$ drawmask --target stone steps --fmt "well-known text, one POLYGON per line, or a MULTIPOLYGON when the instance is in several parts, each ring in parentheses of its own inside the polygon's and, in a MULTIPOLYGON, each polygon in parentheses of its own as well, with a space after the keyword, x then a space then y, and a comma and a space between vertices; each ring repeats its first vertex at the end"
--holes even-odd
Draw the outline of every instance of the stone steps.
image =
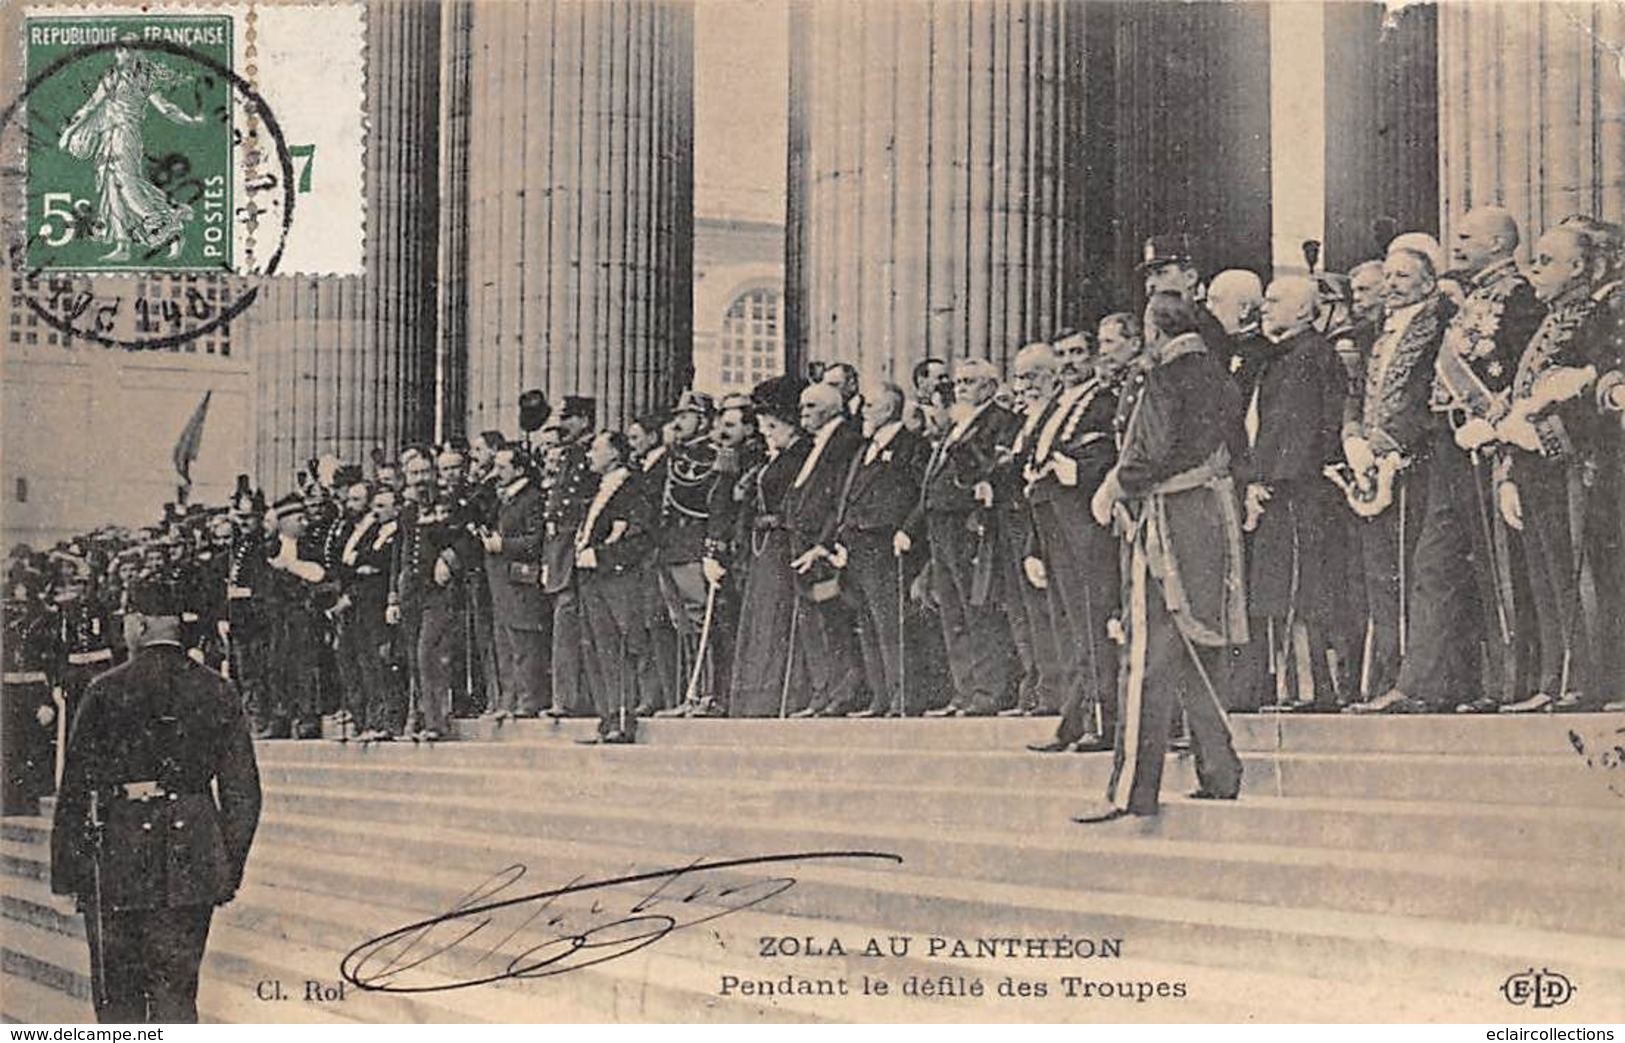
MULTIPOLYGON (((592 721, 457 722, 463 740, 427 745, 268 741, 257 746, 267 806, 242 893, 216 917, 200 1004, 211 1020, 512 1021, 1297 1021, 1346 1020, 1546 1022, 1553 1012, 1509 1005, 1498 990, 1509 975, 1546 966, 1577 984, 1563 1020, 1625 1021, 1625 803, 1569 744, 1569 727, 1593 735, 1619 726, 1618 717, 1384 718, 1234 717, 1247 775, 1238 802, 1188 801, 1189 756, 1169 757, 1163 815, 1083 828, 1068 818, 1103 793, 1110 755, 1031 755, 1022 745, 1049 735, 1054 719, 645 721, 636 747, 583 747, 592 721), (338 980, 340 959, 366 939, 454 908, 460 897, 505 866, 526 865, 525 892, 712 860, 826 851, 889 852, 902 863, 846 859, 750 865, 679 875, 623 932, 657 914, 706 921, 592 967, 467 989, 408 994, 350 990, 343 1006, 254 1000, 258 980, 338 980), (755 980, 919 980, 1045 983, 1047 997, 723 996, 723 975, 755 980), (1093 939, 1096 959, 978 958, 976 938, 1093 939), (1083 981, 1182 982, 1188 995, 1147 1001, 1062 996, 1061 976, 1083 981), (842 941, 848 952, 763 958, 762 937, 842 941), (861 957, 864 941, 912 937, 907 957, 861 957), (966 939, 971 951, 922 952, 931 938, 966 939), (740 894, 765 900, 737 910, 740 894)), ((80 920, 46 893, 47 818, 0 819, 0 898, 4 901, 6 994, 0 1017, 46 1021, 89 1016, 80 920)), ((540 921, 500 909, 486 931, 488 955, 464 945, 411 971, 435 988, 538 959, 534 931, 621 918, 655 883, 557 894, 540 921)))

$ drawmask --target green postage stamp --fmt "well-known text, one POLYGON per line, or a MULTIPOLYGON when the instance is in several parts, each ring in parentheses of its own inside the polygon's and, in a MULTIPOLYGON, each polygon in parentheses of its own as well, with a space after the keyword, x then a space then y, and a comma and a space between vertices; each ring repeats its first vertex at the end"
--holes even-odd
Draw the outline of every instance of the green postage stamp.
POLYGON ((359 4, 220 6, 158 3, 139 7, 58 5, 28 9, 22 19, 24 82, 13 84, 1 129, 9 157, 20 159, 24 174, 20 214, 8 213, 13 266, 28 275, 173 273, 346 275, 364 270, 365 19, 359 4))

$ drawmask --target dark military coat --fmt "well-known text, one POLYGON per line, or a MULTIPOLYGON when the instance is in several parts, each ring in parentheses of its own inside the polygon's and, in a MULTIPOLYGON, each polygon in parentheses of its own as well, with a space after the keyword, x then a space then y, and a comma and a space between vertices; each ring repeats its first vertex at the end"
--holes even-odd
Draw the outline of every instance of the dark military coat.
POLYGON ((52 831, 51 885, 54 892, 93 901, 99 890, 102 909, 117 910, 220 904, 230 899, 239 887, 262 805, 259 778, 246 720, 233 686, 186 656, 177 644, 144 647, 127 663, 97 678, 90 686, 72 731, 52 831), (139 793, 144 785, 152 799, 129 800, 130 786, 139 793), (99 834, 91 819, 93 801, 102 827, 99 834))

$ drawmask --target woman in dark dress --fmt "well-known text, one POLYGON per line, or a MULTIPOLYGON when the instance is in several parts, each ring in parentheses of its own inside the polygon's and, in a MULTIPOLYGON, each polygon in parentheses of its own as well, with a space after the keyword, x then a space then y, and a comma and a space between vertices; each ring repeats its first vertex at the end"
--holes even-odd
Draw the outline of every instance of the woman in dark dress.
POLYGON ((799 603, 795 573, 791 567, 792 541, 781 514, 785 498, 811 447, 811 439, 799 427, 799 396, 805 382, 786 376, 764 382, 752 392, 759 427, 767 446, 767 460, 745 481, 748 492, 740 522, 745 529, 740 540, 746 575, 732 679, 730 717, 773 717, 800 709, 811 690, 801 642, 795 632, 805 624, 799 617, 809 606, 799 603))

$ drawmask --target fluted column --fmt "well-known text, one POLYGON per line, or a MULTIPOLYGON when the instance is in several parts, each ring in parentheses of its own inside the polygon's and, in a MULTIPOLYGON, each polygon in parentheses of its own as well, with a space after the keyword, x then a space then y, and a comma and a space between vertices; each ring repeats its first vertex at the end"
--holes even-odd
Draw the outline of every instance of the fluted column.
POLYGON ((1085 8, 1050 0, 1004 0, 982 3, 824 4, 801 0, 792 9, 787 287, 790 298, 787 349, 792 367, 810 358, 855 362, 865 380, 906 379, 913 363, 924 356, 1009 358, 1025 341, 1051 334, 1074 318, 1064 287, 1078 272, 1084 203, 1082 185, 1085 8))
POLYGON ((692 8, 680 0, 539 0, 525 4, 472 4, 469 33, 471 64, 467 134, 467 411, 470 429, 515 427, 517 396, 527 387, 542 387, 554 401, 568 392, 594 395, 604 422, 618 423, 653 405, 669 404, 692 372, 692 8))
POLYGON ((1625 8, 1616 3, 1530 3, 1441 5, 1439 10, 1442 215, 1446 224, 1469 207, 1495 203, 1508 206, 1523 223, 1529 239, 1574 211, 1618 220, 1625 211, 1625 52, 1625 8))
POLYGON ((392 453, 404 443, 432 438, 434 421, 439 103, 440 4, 423 0, 371 0, 368 5, 366 179, 367 190, 366 275, 355 277, 282 276, 262 280, 257 301, 233 328, 242 332, 255 365, 255 460, 258 480, 272 492, 286 490, 305 461, 326 451, 359 462, 376 446, 392 453))

